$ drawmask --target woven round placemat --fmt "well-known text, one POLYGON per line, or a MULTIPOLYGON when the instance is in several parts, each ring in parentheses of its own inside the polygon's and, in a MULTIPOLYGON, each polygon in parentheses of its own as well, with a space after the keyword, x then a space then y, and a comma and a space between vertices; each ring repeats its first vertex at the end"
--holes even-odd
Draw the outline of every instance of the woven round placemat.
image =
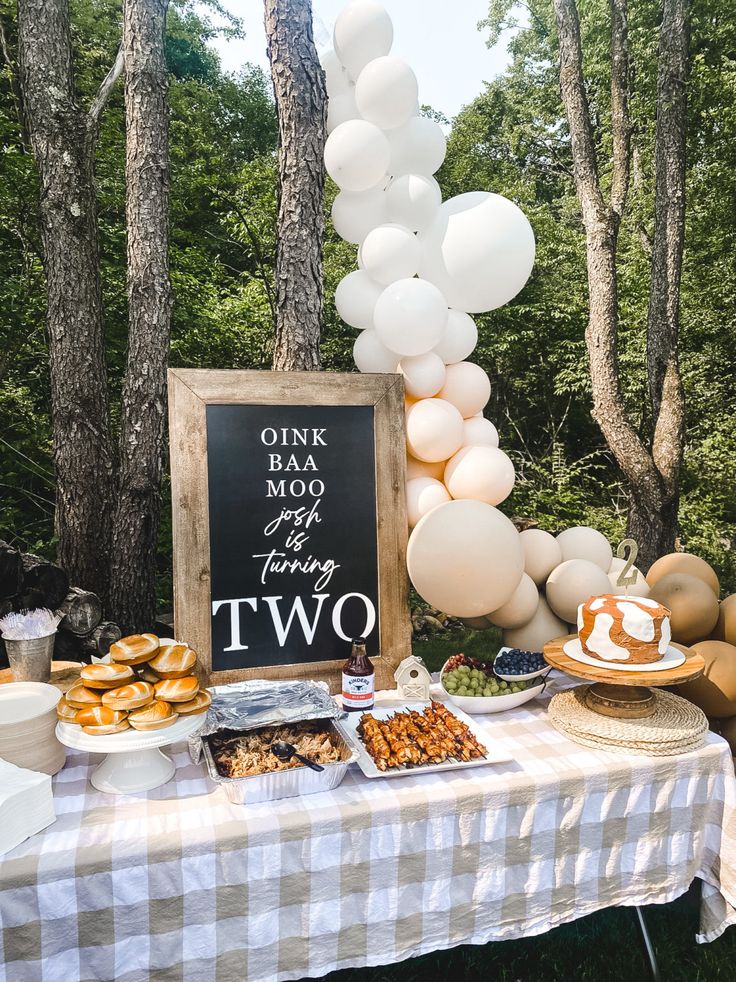
POLYGON ((589 687, 585 685, 557 693, 550 702, 549 715, 552 725, 574 742, 594 748, 620 752, 659 756, 675 755, 699 748, 703 744, 708 728, 706 716, 700 709, 681 697, 666 691, 654 690, 656 709, 652 716, 640 719, 616 719, 596 713, 585 705, 585 695, 589 687))

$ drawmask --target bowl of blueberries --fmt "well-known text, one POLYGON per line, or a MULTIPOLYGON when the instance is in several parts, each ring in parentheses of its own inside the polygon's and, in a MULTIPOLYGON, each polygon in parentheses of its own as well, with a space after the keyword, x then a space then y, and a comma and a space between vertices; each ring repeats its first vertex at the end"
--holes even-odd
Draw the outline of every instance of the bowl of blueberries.
POLYGON ((546 681, 541 676, 550 670, 541 653, 505 647, 500 649, 492 665, 462 654, 455 655, 446 661, 441 671, 441 686, 444 694, 449 701, 471 715, 495 713, 515 708, 531 700, 543 690, 546 681))

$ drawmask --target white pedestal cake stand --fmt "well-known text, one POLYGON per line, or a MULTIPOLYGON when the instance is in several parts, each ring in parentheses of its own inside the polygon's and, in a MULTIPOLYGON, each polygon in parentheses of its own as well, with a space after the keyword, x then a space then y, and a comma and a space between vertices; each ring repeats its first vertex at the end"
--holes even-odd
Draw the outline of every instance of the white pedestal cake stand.
POLYGON ((90 779, 93 786, 101 791, 113 794, 130 794, 151 790, 165 784, 175 773, 175 763, 158 748, 175 743, 187 738, 203 724, 206 714, 180 717, 172 726, 148 732, 140 732, 131 728, 120 733, 104 736, 93 736, 86 733, 78 725, 61 722, 57 723, 56 734, 60 742, 69 747, 92 753, 103 753, 107 755, 93 772, 90 779))

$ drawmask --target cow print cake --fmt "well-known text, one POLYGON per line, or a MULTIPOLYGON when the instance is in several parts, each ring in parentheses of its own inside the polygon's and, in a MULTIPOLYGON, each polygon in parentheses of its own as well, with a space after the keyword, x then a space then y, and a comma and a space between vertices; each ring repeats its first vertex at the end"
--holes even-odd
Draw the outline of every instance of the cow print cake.
POLYGON ((632 596, 603 595, 591 598, 578 607, 577 627, 582 649, 588 656, 609 662, 650 663, 660 661, 664 656, 671 641, 670 611, 652 599, 632 596))

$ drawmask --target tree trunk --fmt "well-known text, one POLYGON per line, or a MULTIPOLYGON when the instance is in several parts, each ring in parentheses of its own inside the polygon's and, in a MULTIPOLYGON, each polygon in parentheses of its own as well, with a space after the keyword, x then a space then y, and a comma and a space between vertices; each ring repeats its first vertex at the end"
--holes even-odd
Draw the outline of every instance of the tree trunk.
POLYGON ((323 299, 322 248, 324 230, 323 207, 324 174, 323 155, 326 132, 326 89, 313 38, 311 0, 265 0, 265 22, 273 83, 279 121, 279 205, 276 265, 276 317, 273 368, 277 370, 318 370, 321 366, 319 348, 323 299))
POLYGON ((160 487, 165 451, 166 379, 170 334, 171 297, 168 264, 169 153, 168 143, 167 70, 165 56, 165 23, 168 0, 125 0, 123 38, 125 65, 127 228, 129 332, 127 365, 122 397, 119 477, 114 518, 111 557, 111 610, 125 633, 149 629, 155 621, 155 576, 160 507, 160 487))
POLYGON ((94 157, 99 115, 116 76, 112 71, 89 113, 81 109, 74 90, 68 0, 19 0, 19 65, 24 113, 40 180, 40 213, 47 295, 47 324, 50 362, 54 457, 57 485, 55 518, 59 561, 75 582, 82 582, 106 597, 113 460, 108 423, 108 407, 94 176, 94 157))

